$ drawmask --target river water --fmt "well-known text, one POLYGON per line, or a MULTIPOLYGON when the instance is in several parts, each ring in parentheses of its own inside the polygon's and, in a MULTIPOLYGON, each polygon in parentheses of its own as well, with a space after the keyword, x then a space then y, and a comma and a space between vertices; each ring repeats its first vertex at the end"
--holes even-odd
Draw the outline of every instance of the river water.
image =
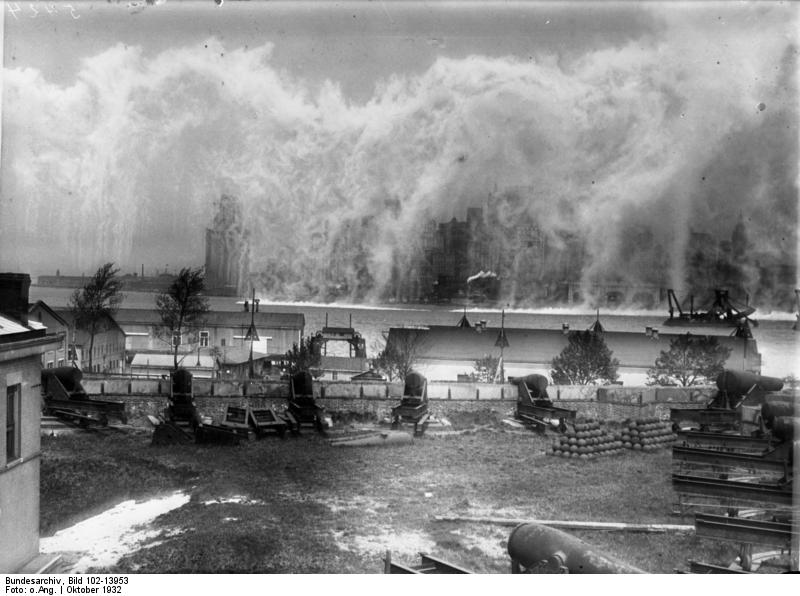
MULTIPOLYGON (((388 305, 380 306, 304 303, 276 303, 261 301, 259 311, 304 313, 305 319, 305 333, 309 334, 321 329, 327 323, 331 326, 352 326, 365 338, 369 357, 382 347, 382 335, 391 327, 422 325, 455 325, 463 314, 465 308, 454 305, 388 305)), ((762 355, 762 374, 782 378, 793 374, 800 378, 800 333, 793 330, 794 315, 790 313, 773 313, 761 316, 757 311, 754 317, 760 322, 752 331, 762 355)), ((506 310, 504 323, 507 327, 553 329, 560 329, 563 323, 568 323, 571 329, 587 329, 598 317, 595 311, 577 308, 542 308, 527 310, 506 310)), ((637 332, 650 325, 662 331, 704 333, 722 335, 730 333, 732 329, 664 327, 667 312, 651 311, 600 311, 600 319, 606 330, 637 332)), ((72 289, 30 286, 31 300, 44 300, 48 305, 59 307, 67 305, 72 289)), ((467 307, 465 312, 472 323, 484 319, 489 327, 500 327, 502 311, 493 308, 467 307)), ((155 308, 155 293, 127 292, 123 304, 123 308, 155 308)), ((209 297, 212 310, 230 311, 243 310, 242 301, 231 297, 209 297)))

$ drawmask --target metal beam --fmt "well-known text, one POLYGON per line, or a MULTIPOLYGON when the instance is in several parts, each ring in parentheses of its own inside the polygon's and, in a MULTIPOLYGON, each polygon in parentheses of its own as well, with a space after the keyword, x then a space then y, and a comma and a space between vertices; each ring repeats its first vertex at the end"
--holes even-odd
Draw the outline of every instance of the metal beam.
POLYGON ((742 570, 719 566, 691 560, 689 560, 690 570, 689 572, 695 574, 748 574, 749 572, 742 570))
POLYGON ((787 489, 772 485, 716 479, 676 474, 672 474, 672 480, 673 486, 677 492, 706 496, 722 497, 792 506, 792 495, 791 488, 787 489))
POLYGON ((744 468, 754 470, 780 473, 785 475, 792 468, 786 459, 770 459, 759 455, 677 446, 673 446, 672 452, 673 462, 703 464, 711 466, 744 468))
POLYGON ((735 451, 748 451, 756 453, 762 453, 767 450, 772 446, 769 439, 730 434, 688 431, 678 432, 678 441, 683 443, 684 446, 691 446, 695 447, 704 446, 710 446, 717 449, 735 451))
POLYGON ((791 524, 709 514, 695 513, 695 520, 696 536, 741 543, 765 545, 788 549, 791 545, 792 533, 791 524))

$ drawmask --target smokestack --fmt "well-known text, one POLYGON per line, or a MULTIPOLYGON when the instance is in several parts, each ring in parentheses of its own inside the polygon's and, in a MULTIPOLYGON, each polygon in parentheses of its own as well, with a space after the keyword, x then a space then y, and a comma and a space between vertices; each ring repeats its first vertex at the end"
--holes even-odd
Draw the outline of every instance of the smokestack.
POLYGON ((14 319, 22 324, 27 326, 28 322, 28 311, 29 289, 31 282, 29 274, 15 273, 0 273, 0 313, 14 319))

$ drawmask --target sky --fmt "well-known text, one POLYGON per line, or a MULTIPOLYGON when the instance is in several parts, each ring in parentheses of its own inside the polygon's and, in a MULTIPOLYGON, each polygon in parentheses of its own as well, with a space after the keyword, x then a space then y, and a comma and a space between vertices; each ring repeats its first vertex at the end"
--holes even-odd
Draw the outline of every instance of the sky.
POLYGON ((485 205, 490 192, 514 191, 498 205, 499 235, 510 238, 514 223, 533 216, 554 240, 566 230, 584 237, 591 260, 581 275, 587 280, 622 274, 636 280, 662 266, 673 287, 685 284, 684 255, 691 230, 726 237, 742 217, 759 251, 780 261, 797 260, 797 3, 625 2, 294 2, 137 1, 64 3, 24 2, 4 4, 2 139, 0 198, 0 269, 45 273, 85 273, 112 259, 129 272, 203 264, 204 236, 223 193, 235 197, 245 218, 233 232, 249 247, 248 269, 258 273, 264 291, 285 297, 314 295, 325 283, 328 255, 344 245, 365 257, 344 274, 352 283, 366 270, 378 289, 389 281, 392 265, 408 261, 419 241, 420 221, 464 219, 467 207, 485 205), (629 238, 645 226, 653 232, 647 246, 631 246, 629 238))

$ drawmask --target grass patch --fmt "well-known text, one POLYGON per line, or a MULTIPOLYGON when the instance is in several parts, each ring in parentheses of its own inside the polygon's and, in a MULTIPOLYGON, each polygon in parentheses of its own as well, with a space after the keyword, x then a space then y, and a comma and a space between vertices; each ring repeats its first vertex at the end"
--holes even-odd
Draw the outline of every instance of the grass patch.
MULTIPOLYGON (((232 447, 186 445, 151 448, 149 433, 104 435, 84 434, 43 439, 41 484, 42 532, 47 535, 120 501, 183 488, 193 496, 188 504, 155 520, 162 534, 106 571, 154 573, 174 572, 307 573, 381 573, 383 552, 389 548, 395 561, 416 564, 418 548, 483 573, 506 573, 510 569, 505 542, 512 528, 486 524, 437 522, 434 515, 488 515, 524 518, 665 523, 692 523, 670 516, 675 495, 670 484, 670 452, 633 453, 587 461, 574 461, 543 455, 552 440, 528 431, 505 430, 500 412, 455 415, 454 426, 467 429, 471 422, 488 426, 470 433, 422 437, 411 444, 392 447, 332 448, 322 436, 309 431, 299 437, 269 438, 232 447)), ((660 573, 686 567, 688 557, 723 565, 735 557, 731 550, 690 536, 583 532, 579 537, 607 553, 647 571, 660 573)))

